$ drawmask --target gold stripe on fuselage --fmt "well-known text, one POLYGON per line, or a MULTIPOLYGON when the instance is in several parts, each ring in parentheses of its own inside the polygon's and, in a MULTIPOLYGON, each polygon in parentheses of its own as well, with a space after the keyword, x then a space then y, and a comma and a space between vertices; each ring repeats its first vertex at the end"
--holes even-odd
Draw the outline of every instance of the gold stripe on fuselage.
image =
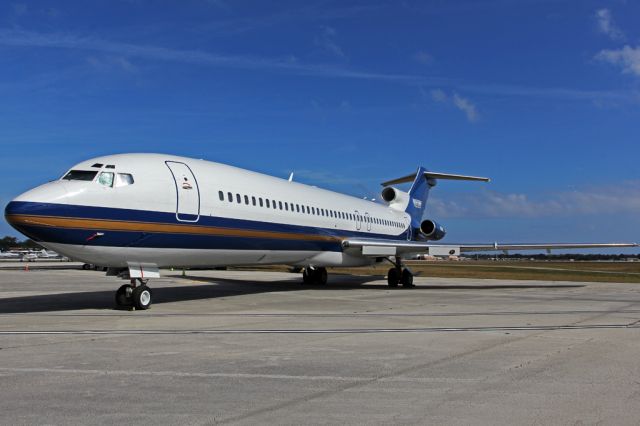
POLYGON ((318 235, 244 229, 215 227, 198 225, 127 221, 65 217, 30 215, 9 215, 5 218, 11 225, 39 226, 55 228, 78 229, 156 233, 169 233, 220 236, 254 238, 307 240, 312 241, 341 241, 341 238, 332 236, 318 235))

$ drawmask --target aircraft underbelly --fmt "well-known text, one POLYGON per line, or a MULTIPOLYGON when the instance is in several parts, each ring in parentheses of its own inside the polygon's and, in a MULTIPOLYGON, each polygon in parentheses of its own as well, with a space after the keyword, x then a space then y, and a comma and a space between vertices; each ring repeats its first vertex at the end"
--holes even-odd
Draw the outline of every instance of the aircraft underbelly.
POLYGON ((76 260, 103 266, 126 267, 128 262, 145 262, 152 263, 160 267, 205 267, 274 264, 329 266, 358 266, 371 263, 369 259, 347 255, 341 252, 303 251, 289 250, 231 250, 209 249, 183 249, 116 247, 72 245, 55 243, 42 243, 48 248, 76 260))

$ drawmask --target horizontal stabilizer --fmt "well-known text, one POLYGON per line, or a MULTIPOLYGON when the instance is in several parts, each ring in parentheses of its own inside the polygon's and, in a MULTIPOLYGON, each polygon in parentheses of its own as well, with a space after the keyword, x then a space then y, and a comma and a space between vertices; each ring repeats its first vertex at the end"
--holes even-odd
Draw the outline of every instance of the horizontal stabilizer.
MULTIPOLYGON (((424 174, 425 178, 430 179, 458 180, 474 181, 489 182, 490 178, 482 177, 468 176, 464 175, 452 174, 433 172, 429 171, 425 171, 424 174)), ((416 177, 416 173, 414 173, 409 175, 399 178, 387 181, 382 183, 382 186, 386 186, 398 184, 403 183, 413 182, 416 177)))

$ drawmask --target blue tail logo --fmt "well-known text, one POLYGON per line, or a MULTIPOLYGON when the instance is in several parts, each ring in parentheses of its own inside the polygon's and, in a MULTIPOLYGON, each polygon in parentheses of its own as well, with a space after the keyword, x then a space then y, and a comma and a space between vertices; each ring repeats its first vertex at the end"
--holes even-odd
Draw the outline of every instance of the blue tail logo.
POLYGON ((408 213, 411 218, 411 228, 415 229, 419 229, 425 212, 430 189, 435 185, 435 181, 428 179, 424 174, 428 171, 423 167, 419 167, 416 173, 413 183, 409 192, 410 199, 405 211, 408 213))

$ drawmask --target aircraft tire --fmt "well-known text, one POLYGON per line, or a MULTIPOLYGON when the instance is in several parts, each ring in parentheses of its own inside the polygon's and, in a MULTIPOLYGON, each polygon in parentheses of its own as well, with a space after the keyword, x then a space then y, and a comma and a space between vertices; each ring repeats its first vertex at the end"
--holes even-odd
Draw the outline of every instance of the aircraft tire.
POLYGON ((133 288, 128 284, 123 285, 116 291, 115 298, 116 305, 119 307, 126 306, 130 306, 132 301, 131 297, 127 297, 127 294, 131 294, 130 288, 133 288))
POLYGON ((398 287, 398 286, 400 279, 400 275, 397 269, 395 268, 391 268, 388 272, 387 276, 388 284, 389 287, 398 287))
POLYGON ((303 271, 302 275, 303 279, 303 284, 307 285, 312 284, 313 280, 313 273, 314 271, 308 268, 304 268, 303 271))
POLYGON ((147 285, 142 285, 134 288, 132 295, 133 302, 136 309, 143 310, 149 309, 151 305, 151 290, 147 285))
POLYGON ((402 272, 400 281, 404 288, 414 287, 413 280, 413 275, 409 270, 405 269, 402 272))
POLYGON ((323 268, 317 268, 316 271, 316 276, 315 283, 319 285, 326 285, 328 280, 328 274, 326 268, 322 267, 323 268))

